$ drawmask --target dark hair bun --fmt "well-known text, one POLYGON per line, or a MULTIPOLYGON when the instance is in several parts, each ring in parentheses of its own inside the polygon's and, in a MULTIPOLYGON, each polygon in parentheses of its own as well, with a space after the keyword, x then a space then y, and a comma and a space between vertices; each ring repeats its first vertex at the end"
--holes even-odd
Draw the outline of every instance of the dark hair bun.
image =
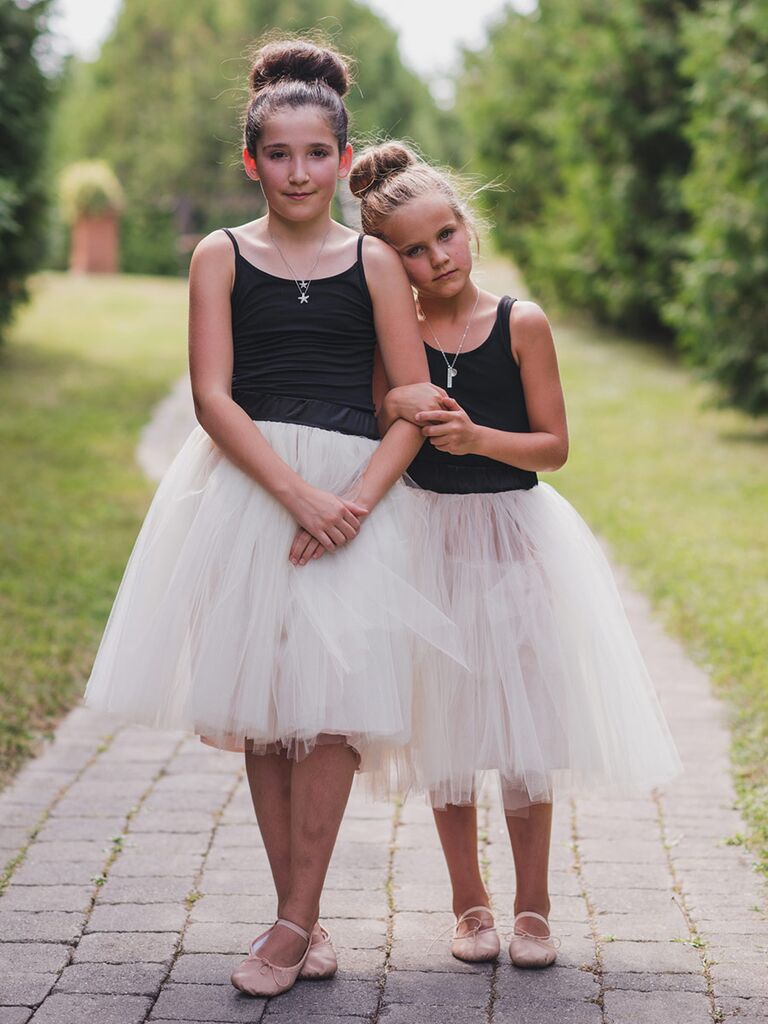
POLYGON ((388 142, 370 148, 362 152, 354 161, 349 178, 350 189, 355 196, 362 196, 370 190, 374 190, 382 185, 388 179, 422 162, 416 153, 400 142, 388 142))
POLYGON ((346 60, 337 52, 305 40, 284 40, 267 43, 257 51, 249 80, 252 96, 274 83, 294 80, 312 82, 323 81, 342 98, 348 90, 351 78, 346 60))

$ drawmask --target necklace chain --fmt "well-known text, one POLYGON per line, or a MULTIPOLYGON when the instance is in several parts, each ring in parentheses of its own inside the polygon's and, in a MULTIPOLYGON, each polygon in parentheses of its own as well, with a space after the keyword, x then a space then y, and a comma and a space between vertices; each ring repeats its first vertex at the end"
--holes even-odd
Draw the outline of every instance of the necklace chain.
POLYGON ((289 271, 299 291, 298 301, 303 304, 308 303, 309 299, 309 289, 312 282, 312 276, 318 264, 330 231, 330 226, 322 239, 317 255, 306 279, 303 280, 299 279, 297 274, 269 229, 266 230, 283 262, 289 271))
POLYGON ((435 342, 446 363, 447 371, 447 380, 446 385, 447 389, 451 389, 453 385, 453 380, 457 375, 456 363, 460 354, 465 341, 480 298, 480 289, 478 288, 474 304, 469 318, 465 327, 457 350, 453 356, 452 362, 450 362, 435 332, 426 315, 422 312, 424 319, 435 342))

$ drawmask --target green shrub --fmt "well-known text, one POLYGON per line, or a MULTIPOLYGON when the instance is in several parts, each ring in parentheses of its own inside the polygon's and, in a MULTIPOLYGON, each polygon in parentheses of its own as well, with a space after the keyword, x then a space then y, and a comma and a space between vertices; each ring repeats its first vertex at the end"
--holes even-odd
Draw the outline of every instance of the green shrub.
POLYGON ((45 30, 45 18, 51 0, 31 0, 22 7, 12 0, 0 0, 0 152, 0 331, 10 321, 15 306, 26 298, 25 278, 42 260, 45 229, 46 196, 41 173, 45 160, 46 120, 50 97, 49 84, 35 59, 35 47, 45 30))
POLYGON ((768 9, 765 3, 718 0, 708 3, 700 16, 686 20, 684 72, 693 80, 690 123, 685 131, 695 153, 692 168, 684 183, 684 200, 694 222, 681 268, 679 293, 665 308, 669 322, 677 328, 684 350, 719 386, 724 399, 752 414, 768 413, 768 316, 765 311, 768 287, 768 9))
POLYGON ((64 222, 71 225, 82 216, 96 216, 112 211, 120 212, 124 204, 123 190, 113 171, 105 161, 94 160, 77 162, 68 166, 63 173, 60 182, 60 202, 64 222))

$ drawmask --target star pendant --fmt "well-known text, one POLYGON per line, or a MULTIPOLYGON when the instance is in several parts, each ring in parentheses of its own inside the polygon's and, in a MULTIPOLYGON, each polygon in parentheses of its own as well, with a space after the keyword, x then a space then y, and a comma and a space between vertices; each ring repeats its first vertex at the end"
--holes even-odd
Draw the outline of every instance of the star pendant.
POLYGON ((309 298, 307 294, 300 294, 299 299, 300 303, 307 303, 309 298))

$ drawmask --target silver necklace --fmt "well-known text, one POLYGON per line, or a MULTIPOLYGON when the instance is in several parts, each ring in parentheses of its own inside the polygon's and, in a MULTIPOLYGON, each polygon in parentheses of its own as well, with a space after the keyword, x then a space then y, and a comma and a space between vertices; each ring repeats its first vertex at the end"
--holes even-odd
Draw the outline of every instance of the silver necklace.
POLYGON ((422 314, 435 342, 445 361, 447 369, 447 380, 446 385, 447 389, 451 389, 453 385, 453 380, 457 375, 456 363, 460 354, 479 301, 480 293, 479 287, 473 308, 464 330, 457 350, 454 355, 452 363, 449 361, 428 319, 422 309, 422 314))
POLYGON ((320 245, 317 255, 306 280, 300 280, 270 230, 268 230, 269 236, 285 265, 289 271, 299 291, 298 301, 303 304, 308 303, 309 299, 309 289, 312 282, 312 276, 318 264, 330 231, 330 226, 324 236, 320 245))

